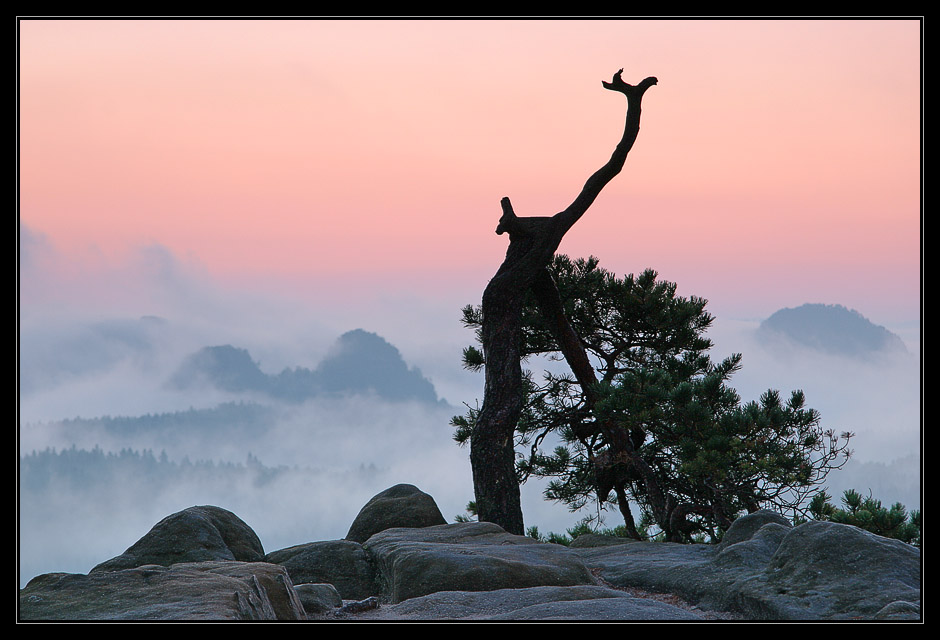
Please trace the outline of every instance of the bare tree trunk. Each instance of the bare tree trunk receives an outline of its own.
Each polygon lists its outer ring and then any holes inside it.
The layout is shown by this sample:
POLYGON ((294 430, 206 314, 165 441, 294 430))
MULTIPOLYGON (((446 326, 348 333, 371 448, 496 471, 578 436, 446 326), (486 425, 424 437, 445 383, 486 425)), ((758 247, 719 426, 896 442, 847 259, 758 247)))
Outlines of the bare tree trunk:
POLYGON ((505 260, 485 289, 482 302, 482 342, 485 364, 484 402, 471 434, 471 463, 477 512, 480 520, 494 522, 511 533, 524 534, 518 478, 515 472, 514 433, 522 409, 523 397, 520 348, 522 333, 521 310, 525 293, 532 287, 550 262, 564 235, 586 211, 606 184, 619 173, 638 134, 642 95, 658 81, 650 76, 634 87, 622 81, 622 68, 604 88, 625 94, 627 101, 627 112, 623 135, 609 161, 588 179, 579 195, 568 208, 551 217, 517 217, 508 198, 501 199, 502 215, 496 230, 497 234, 508 233, 510 241, 505 260))

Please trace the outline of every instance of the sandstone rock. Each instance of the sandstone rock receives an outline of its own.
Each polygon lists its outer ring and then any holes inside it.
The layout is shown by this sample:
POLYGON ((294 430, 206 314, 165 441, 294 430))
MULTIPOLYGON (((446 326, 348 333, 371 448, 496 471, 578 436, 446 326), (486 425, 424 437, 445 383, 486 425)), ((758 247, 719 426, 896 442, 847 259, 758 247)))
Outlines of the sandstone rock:
POLYGON ((304 610, 289 575, 280 567, 269 563, 255 562, 218 562, 214 563, 199 563, 206 565, 205 570, 215 574, 241 579, 249 582, 265 593, 278 620, 289 620, 304 619, 304 610))
POLYGON ((660 543, 585 536, 581 546, 569 548, 509 534, 493 523, 414 525, 443 518, 432 499, 410 485, 398 485, 375 497, 364 509, 361 532, 376 524, 381 530, 361 544, 351 540, 313 542, 265 554, 254 532, 234 514, 214 506, 193 507, 163 519, 122 555, 98 565, 88 575, 56 573, 36 577, 20 593, 21 620, 300 620, 309 618, 548 620, 686 620, 733 616, 774 620, 915 620, 921 617, 921 551, 915 547, 847 525, 814 521, 794 527, 773 512, 756 512, 735 521, 719 545, 660 543), (617 589, 629 589, 669 595, 661 597, 638 597, 617 589), (410 526, 385 528, 401 515, 410 526), (420 516, 410 508, 417 503, 426 505, 420 516), (607 585, 599 587, 592 571, 607 585))
POLYGON ((482 591, 540 586, 565 586, 594 583, 594 579, 585 565, 574 553, 563 546, 540 542, 528 537, 509 534, 495 524, 471 522, 412 529, 388 529, 369 538, 362 546, 374 557, 377 574, 381 577, 382 596, 393 603, 439 591, 482 591))
MULTIPOLYGON (((778 619, 840 619, 873 618, 893 603, 904 602, 919 608, 921 584, 921 552, 914 547, 897 540, 881 537, 854 526, 814 521, 793 528, 783 539, 764 571, 736 586, 742 610, 754 616, 778 619)), ((900 616, 903 610, 916 619, 911 607, 898 605, 881 615, 900 616)))
POLYGON ((890 603, 877 612, 874 617, 875 620, 904 620, 919 619, 921 614, 921 608, 919 603, 903 601, 895 601, 890 603))
POLYGON ((93 567, 92 572, 121 570, 150 564, 168 566, 176 563, 221 560, 253 562, 261 560, 264 555, 262 544, 253 530, 233 513, 215 506, 194 506, 168 516, 159 522, 145 535, 121 555, 93 567))
POLYGON ((625 538, 607 535, 589 534, 583 534, 574 538, 571 542, 569 546, 575 548, 583 548, 609 546, 632 543, 637 541, 630 538, 625 538))
POLYGON ((564 586, 549 586, 476 592, 462 591, 444 591, 410 599, 394 605, 387 605, 375 612, 361 616, 362 619, 421 620, 703 620, 703 615, 663 602, 635 597, 625 592, 595 585, 564 586))
POLYGON ((714 559, 714 563, 718 566, 732 569, 749 567, 758 570, 766 566, 784 538, 793 526, 791 525, 784 526, 775 522, 768 522, 752 533, 751 537, 729 545, 719 545, 717 554, 714 559))
POLYGON ((619 546, 572 550, 605 581, 617 587, 632 587, 660 593, 672 593, 707 610, 736 612, 750 619, 797 620, 918 618, 920 609, 920 550, 899 541, 880 537, 855 527, 826 522, 810 522, 792 528, 768 519, 744 522, 737 533, 717 546, 644 542, 619 546))
POLYGON ((373 568, 368 555, 359 543, 346 540, 307 543, 268 553, 263 561, 280 565, 286 568, 294 584, 311 583, 328 583, 334 586, 344 600, 360 600, 377 594, 377 590, 373 568))
POLYGON ((96 572, 87 575, 58 573, 39 576, 30 581, 19 595, 21 620, 305 620, 304 610, 284 567, 265 563, 205 562, 175 564, 171 567, 148 565, 128 569, 96 572))
POLYGON ((631 544, 603 547, 569 549, 590 568, 596 570, 604 581, 616 587, 630 587, 658 593, 670 593, 690 602, 712 610, 723 610, 720 603, 714 600, 723 598, 726 590, 737 574, 732 571, 714 566, 712 561, 718 550, 713 545, 660 542, 636 542, 631 544))
POLYGON ((346 540, 362 543, 374 534, 389 528, 408 527, 425 527, 446 524, 445 520, 433 498, 412 485, 400 484, 387 489, 370 499, 358 514, 345 537, 346 540))
POLYGON ((296 584, 294 587, 302 604, 305 611, 308 616, 317 616, 322 615, 342 606, 343 601, 339 593, 333 585, 329 584, 296 584))
POLYGON ((492 620, 519 620, 542 621, 582 620, 593 621, 627 621, 631 620, 644 621, 674 620, 683 621, 702 621, 704 617, 678 607, 656 600, 632 597, 566 601, 542 603, 488 618, 492 620))
POLYGON ((763 509, 740 517, 735 520, 723 537, 719 545, 719 549, 724 549, 737 543, 751 539, 754 534, 766 524, 773 523, 786 528, 792 528, 792 523, 780 514, 770 510, 763 509))

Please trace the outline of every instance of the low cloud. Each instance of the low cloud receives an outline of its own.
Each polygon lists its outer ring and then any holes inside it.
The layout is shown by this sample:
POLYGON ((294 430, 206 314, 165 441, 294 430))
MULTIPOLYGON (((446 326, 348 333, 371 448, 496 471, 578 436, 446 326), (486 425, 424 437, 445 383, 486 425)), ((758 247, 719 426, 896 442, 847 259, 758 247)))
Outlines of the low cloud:
MULTIPOLYGON (((452 442, 449 418, 482 397, 483 376, 460 368, 460 351, 474 336, 459 323, 461 305, 478 302, 479 292, 455 291, 399 297, 388 291, 371 299, 365 292, 354 305, 340 295, 306 300, 268 291, 227 289, 211 279, 196 260, 181 259, 162 246, 148 246, 116 264, 102 259, 67 261, 41 235, 21 227, 19 440, 20 454, 67 448, 164 452, 172 464, 183 460, 246 465, 250 455, 266 468, 289 468, 266 484, 256 484, 248 473, 228 486, 217 482, 144 484, 140 478, 119 478, 103 492, 82 492, 64 478, 51 478, 45 490, 20 497, 20 565, 23 581, 43 571, 82 571, 125 550, 163 516, 195 504, 216 504, 236 513, 257 531, 267 551, 314 540, 342 538, 361 506, 376 493, 396 483, 413 483, 432 495, 449 521, 473 498, 468 451, 452 442), (187 356, 206 346, 228 344, 248 351, 265 375, 277 375, 287 366, 315 369, 341 334, 356 328, 377 334, 396 347, 409 367, 417 367, 452 407, 389 401, 375 396, 315 397, 301 403, 280 403, 265 395, 232 393, 211 387, 172 389, 165 384, 187 356), (215 408, 240 401, 270 408, 273 417, 256 433, 192 433, 171 439, 158 431, 121 432, 66 419, 166 414, 215 408)), ((872 490, 885 502, 910 500, 920 475, 911 475, 912 462, 920 459, 920 346, 907 339, 909 353, 876 363, 862 363, 805 349, 774 352, 753 338, 757 323, 718 316, 713 331, 713 359, 743 352, 743 368, 730 382, 747 402, 768 389, 804 389, 808 405, 821 411, 824 427, 855 432, 856 462, 880 464, 886 480, 872 490)), ((531 481, 522 488, 526 524, 561 533, 582 517, 541 498, 542 485, 531 481)), ((842 477, 853 483, 874 478, 873 467, 847 467, 842 477)))

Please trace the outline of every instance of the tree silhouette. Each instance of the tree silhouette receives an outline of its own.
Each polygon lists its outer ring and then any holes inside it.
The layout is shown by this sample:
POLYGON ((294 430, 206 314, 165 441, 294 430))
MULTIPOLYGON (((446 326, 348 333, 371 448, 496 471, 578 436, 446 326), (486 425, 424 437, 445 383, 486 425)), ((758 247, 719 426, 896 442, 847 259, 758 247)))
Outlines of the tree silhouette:
POLYGON ((524 534, 519 485, 515 470, 514 432, 522 409, 524 392, 521 365, 522 307, 526 292, 532 289, 576 377, 585 389, 594 381, 582 376, 593 376, 583 346, 564 315, 555 284, 547 269, 564 235, 584 214, 602 190, 621 170, 638 134, 642 98, 647 89, 657 83, 656 77, 648 77, 635 86, 623 82, 621 68, 603 88, 624 94, 628 103, 623 136, 608 162, 590 177, 575 200, 563 211, 548 217, 520 217, 516 215, 508 197, 501 200, 502 214, 495 233, 508 234, 510 240, 505 259, 483 292, 481 338, 485 362, 484 400, 470 439, 470 455, 478 519, 496 523, 512 534, 524 534))

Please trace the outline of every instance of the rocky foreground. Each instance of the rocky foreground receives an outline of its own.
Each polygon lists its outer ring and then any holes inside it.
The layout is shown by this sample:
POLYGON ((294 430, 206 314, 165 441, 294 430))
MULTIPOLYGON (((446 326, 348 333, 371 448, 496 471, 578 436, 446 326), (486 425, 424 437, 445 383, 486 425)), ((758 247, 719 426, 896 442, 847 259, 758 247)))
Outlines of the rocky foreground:
POLYGON ((369 620, 641 620, 921 620, 921 552, 917 548, 846 525, 814 521, 794 527, 782 517, 766 510, 738 518, 719 545, 683 545, 581 535, 569 548, 509 534, 492 523, 447 523, 431 497, 410 485, 397 485, 375 496, 363 508, 343 540, 313 542, 267 553, 251 528, 231 512, 212 506, 196 506, 166 517, 124 553, 102 563, 86 574, 51 573, 35 577, 19 594, 19 620, 293 620, 346 621, 369 620))

